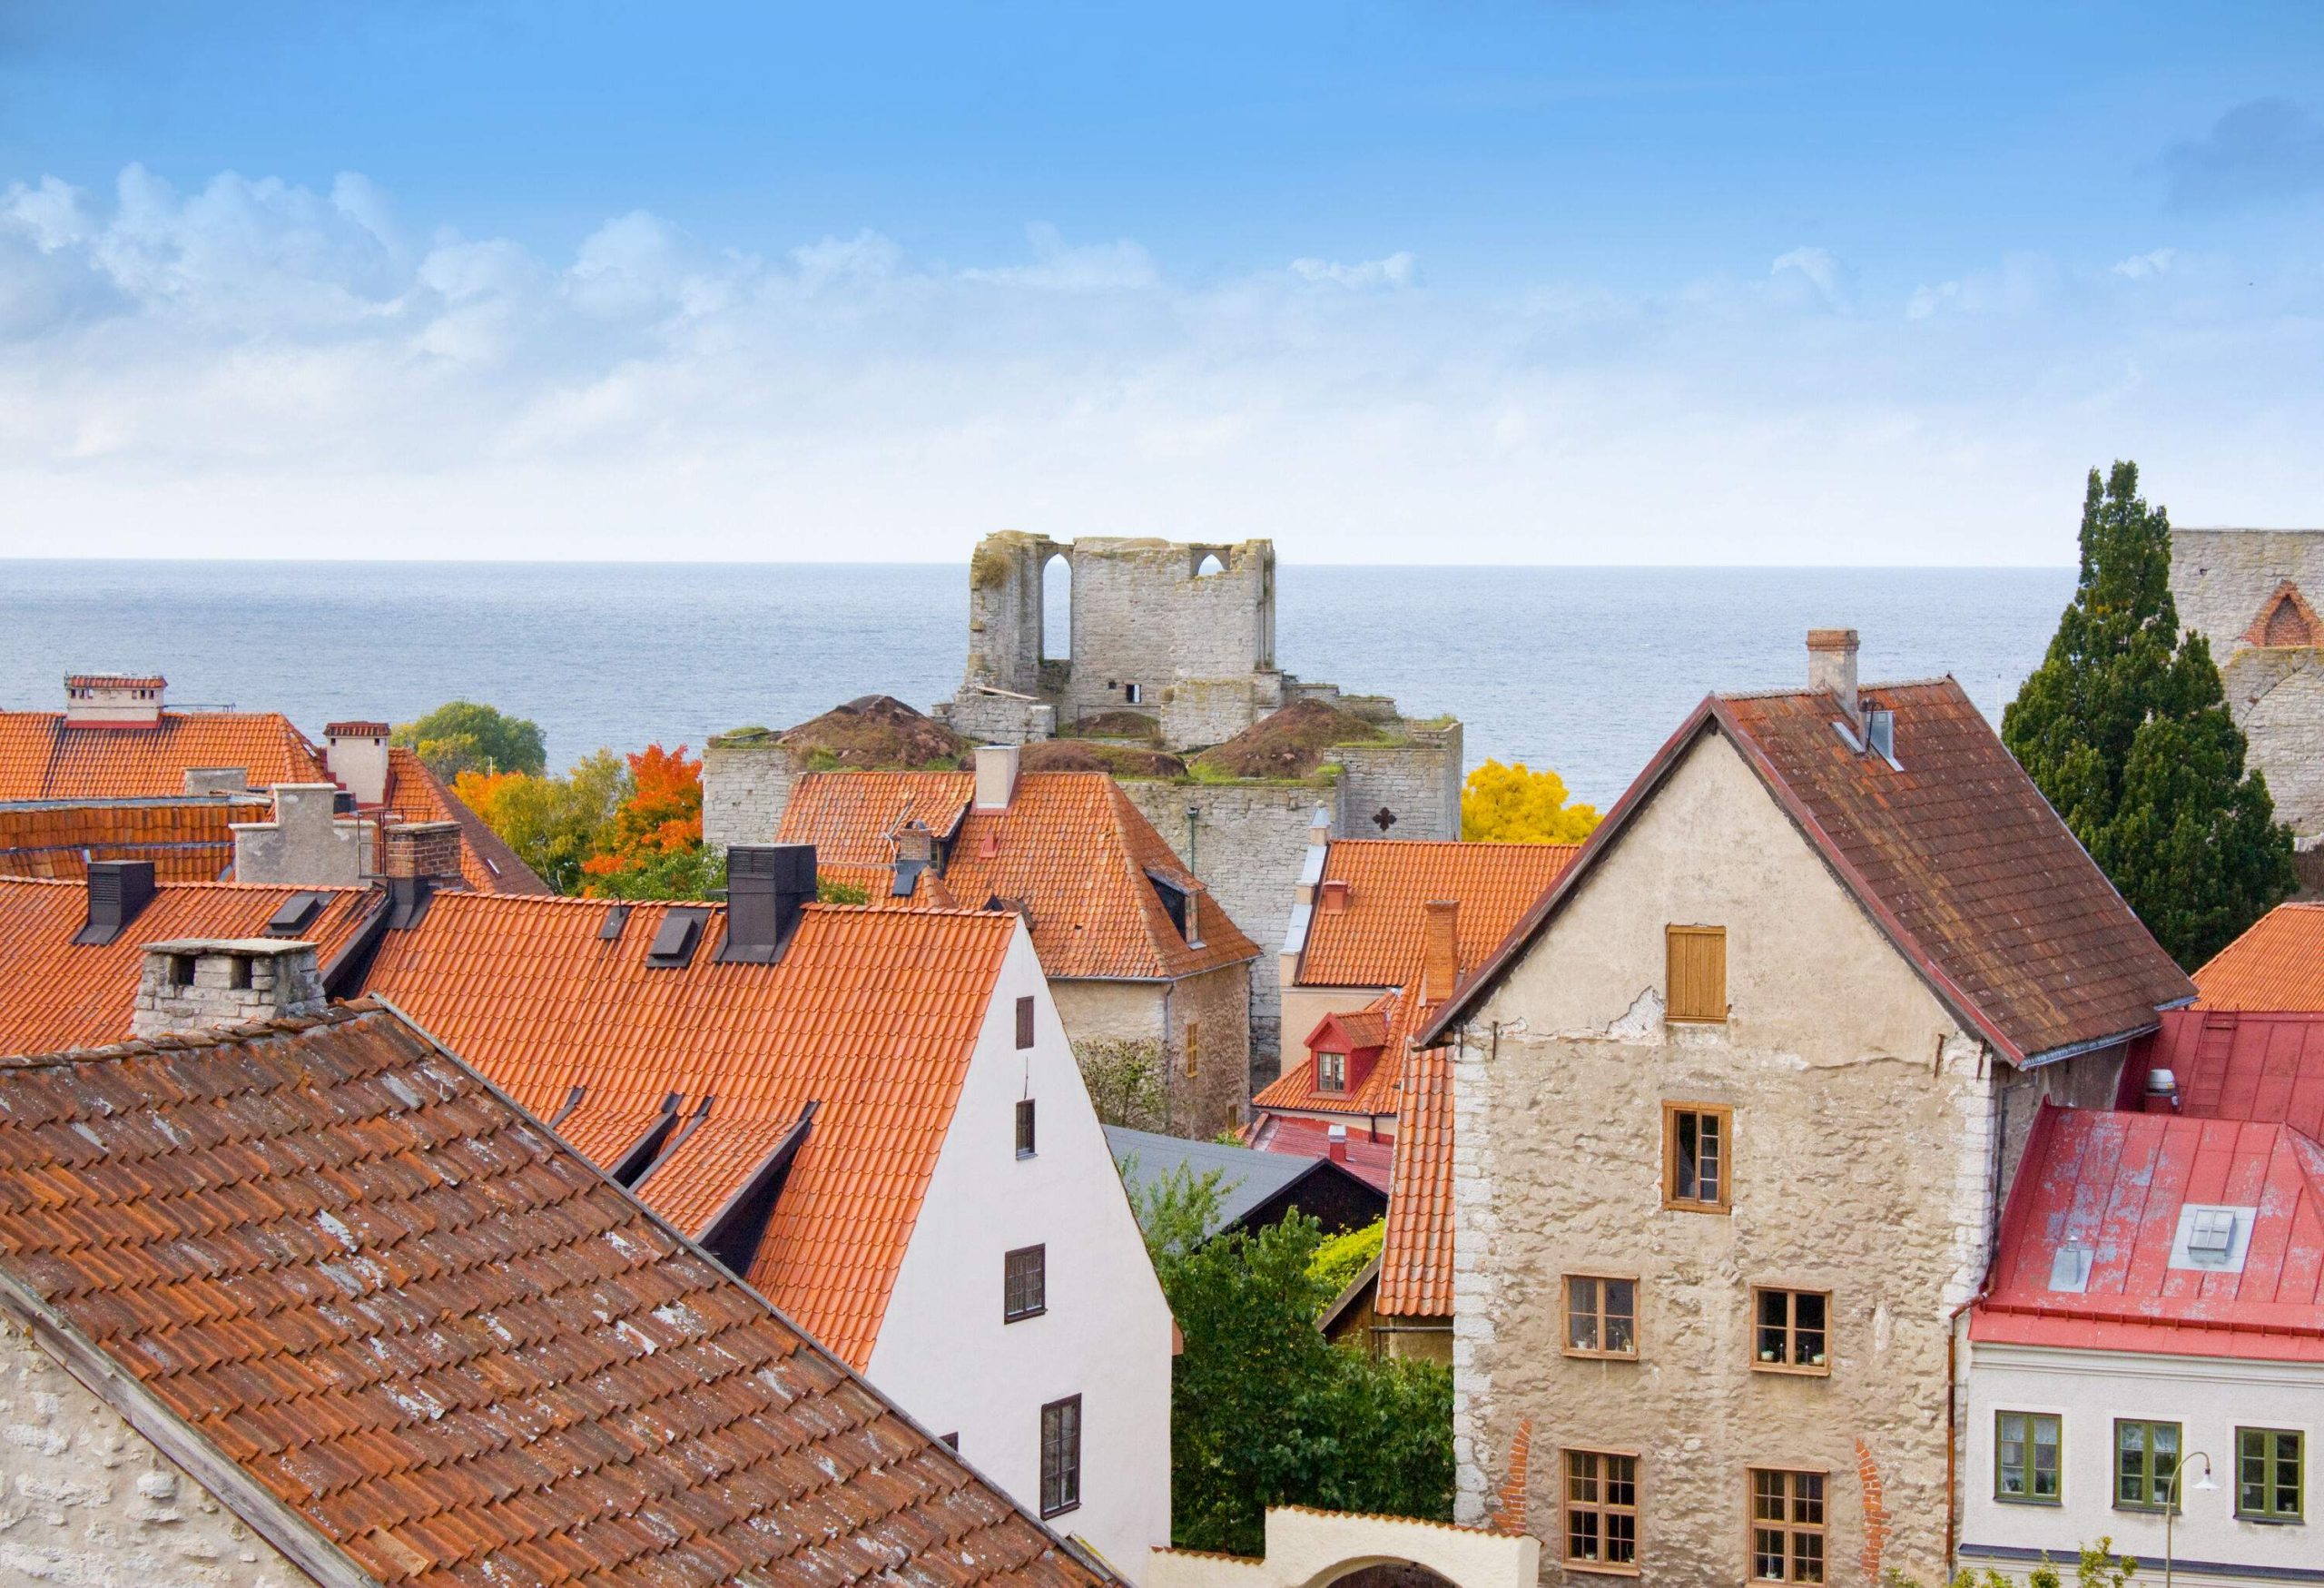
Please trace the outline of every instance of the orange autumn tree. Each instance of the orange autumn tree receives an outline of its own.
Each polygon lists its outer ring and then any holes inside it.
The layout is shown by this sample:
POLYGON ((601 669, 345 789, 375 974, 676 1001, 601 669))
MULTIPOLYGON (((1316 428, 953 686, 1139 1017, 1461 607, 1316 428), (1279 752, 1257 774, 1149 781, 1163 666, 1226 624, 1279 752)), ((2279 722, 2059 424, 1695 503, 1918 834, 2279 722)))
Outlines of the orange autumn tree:
POLYGON ((699 898, 724 885, 724 859, 702 845, 702 760, 686 756, 686 745, 668 752, 657 744, 626 757, 633 791, 615 811, 606 847, 582 865, 587 896, 628 899, 699 898))

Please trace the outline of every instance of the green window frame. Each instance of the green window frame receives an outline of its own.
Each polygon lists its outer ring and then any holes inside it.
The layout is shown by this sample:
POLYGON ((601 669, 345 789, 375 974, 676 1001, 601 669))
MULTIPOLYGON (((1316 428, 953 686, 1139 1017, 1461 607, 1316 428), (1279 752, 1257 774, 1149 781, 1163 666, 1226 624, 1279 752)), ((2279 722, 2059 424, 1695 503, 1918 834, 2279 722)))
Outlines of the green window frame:
POLYGON ((2305 1479, 2304 1436, 2299 1430, 2240 1427, 2237 1428, 2237 1516, 2246 1519, 2279 1523, 2304 1522, 2303 1491, 2305 1479))
POLYGON ((2177 1470, 2183 1447, 2181 1426, 2179 1423, 2120 1419, 2115 1422, 2114 1509, 2161 1512, 2169 1506, 2172 1479, 2177 1470))
POLYGON ((2056 1414, 1997 1411, 1995 1416, 1994 1497, 2005 1503, 2053 1505, 2061 1504, 2062 1418, 2056 1414))

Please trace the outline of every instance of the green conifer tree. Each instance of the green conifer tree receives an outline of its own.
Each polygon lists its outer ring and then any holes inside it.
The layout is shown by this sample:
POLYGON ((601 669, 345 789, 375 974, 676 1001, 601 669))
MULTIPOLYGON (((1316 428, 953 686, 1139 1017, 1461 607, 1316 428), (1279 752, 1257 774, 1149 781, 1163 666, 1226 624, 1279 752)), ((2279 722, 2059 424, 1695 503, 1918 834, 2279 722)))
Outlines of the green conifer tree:
POLYGON ((2246 741, 2230 715, 2205 637, 2181 629, 2169 585, 2170 532, 2166 511, 2139 498, 2136 464, 2118 461, 2105 479, 2091 469, 2081 527, 2079 584, 2044 658, 2004 712, 2002 733, 2007 746, 2158 940, 2190 970, 2206 961, 2295 887, 2290 831, 2276 821, 2262 774, 2246 769, 2246 741))

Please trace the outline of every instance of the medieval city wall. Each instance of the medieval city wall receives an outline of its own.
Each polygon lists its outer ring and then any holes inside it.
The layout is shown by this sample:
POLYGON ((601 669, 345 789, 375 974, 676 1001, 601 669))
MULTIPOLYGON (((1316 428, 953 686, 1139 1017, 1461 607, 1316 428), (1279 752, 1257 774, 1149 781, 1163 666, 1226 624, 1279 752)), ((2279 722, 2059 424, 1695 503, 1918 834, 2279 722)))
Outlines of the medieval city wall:
MULTIPOLYGON (((2290 580, 2311 605, 2324 597, 2324 530, 2173 529, 2171 584, 2181 623, 2206 636, 2233 716, 2249 741, 2250 764, 2264 773, 2280 818, 2290 825, 2303 850, 2313 851, 2324 838, 2324 649, 2300 646, 2253 646, 2245 638, 2283 582, 2290 580)), ((2303 883, 2311 889, 2324 883, 2324 867, 2303 856, 2303 883)))
MULTIPOLYGON (((2222 669, 2222 681, 2231 714, 2250 742, 2250 762, 2264 773, 2279 820, 2288 823, 2304 847, 2312 847, 2324 834, 2324 652, 2312 648, 2247 648, 2236 653, 2222 669)), ((2308 886, 2317 886, 2317 879, 2303 877, 2308 886)))
POLYGON ((2324 594, 2324 530, 2172 529, 2171 585, 2181 625, 2202 632, 2210 641, 2215 663, 2224 665, 2270 596, 2285 578, 2298 584, 2312 603, 2324 594))
POLYGON ((718 851, 737 844, 773 843, 799 769, 792 753, 769 735, 712 740, 704 751, 703 774, 704 843, 718 851))

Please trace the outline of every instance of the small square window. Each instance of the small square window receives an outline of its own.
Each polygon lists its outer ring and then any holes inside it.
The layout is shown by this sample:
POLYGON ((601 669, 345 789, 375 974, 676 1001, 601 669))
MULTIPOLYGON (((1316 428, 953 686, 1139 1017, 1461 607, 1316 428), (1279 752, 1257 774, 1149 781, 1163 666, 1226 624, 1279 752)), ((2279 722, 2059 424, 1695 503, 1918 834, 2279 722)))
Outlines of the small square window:
POLYGON ((1317 1091, 1343 1093, 1346 1090, 1346 1071, 1347 1055, 1325 1052, 1315 1055, 1315 1084, 1317 1091))
POLYGON ((1755 1318, 1753 1367, 1757 1370, 1826 1374, 1829 1371, 1827 1348, 1829 1304, 1827 1293, 1758 1287, 1754 1292, 1755 1318))
POLYGON ((1041 1515, 1046 1519, 1074 1509, 1080 1504, 1081 1451, 1081 1396, 1076 1396, 1044 1406, 1041 1412, 1040 1489, 1041 1515))
POLYGON ((1727 1212, 1731 1203, 1731 1159, 1732 1110, 1722 1106, 1689 1103, 1664 1104, 1664 1207, 1691 1211, 1727 1212))
POLYGON ((1015 1001, 1015 1045, 1018 1050, 1031 1049, 1035 1044, 1035 999, 1029 995, 1018 997, 1015 1001))
POLYGON ((1567 1325, 1565 1354, 1577 1356, 1634 1359, 1637 1356, 1635 1278, 1571 1274, 1564 1277, 1567 1325))
POLYGON ((1036 1130, 1036 1101, 1030 1098, 1019 1100, 1015 1106, 1015 1154, 1019 1159, 1035 1156, 1037 1144, 1036 1130))
POLYGON ((1996 1414, 1995 1498, 2007 1502, 2056 1505, 2061 1502, 2061 1418, 2055 1415, 2003 1411, 1996 1414))
POLYGON ((1004 1322, 1013 1322, 1043 1314, 1046 1308, 1045 1246, 1038 1245, 1008 1252, 1004 1260, 1004 1322))

